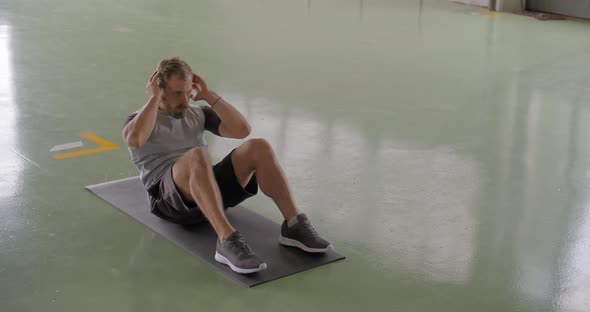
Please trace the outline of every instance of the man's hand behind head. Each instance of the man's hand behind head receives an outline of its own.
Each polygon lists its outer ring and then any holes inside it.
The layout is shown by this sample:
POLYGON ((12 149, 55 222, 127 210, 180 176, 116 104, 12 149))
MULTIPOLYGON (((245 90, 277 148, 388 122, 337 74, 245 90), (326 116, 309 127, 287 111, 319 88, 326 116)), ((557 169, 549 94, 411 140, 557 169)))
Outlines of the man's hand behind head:
POLYGON ((161 74, 160 74, 157 69, 152 75, 148 81, 146 85, 146 94, 151 97, 154 97, 160 100, 163 92, 164 82, 161 77, 161 74))

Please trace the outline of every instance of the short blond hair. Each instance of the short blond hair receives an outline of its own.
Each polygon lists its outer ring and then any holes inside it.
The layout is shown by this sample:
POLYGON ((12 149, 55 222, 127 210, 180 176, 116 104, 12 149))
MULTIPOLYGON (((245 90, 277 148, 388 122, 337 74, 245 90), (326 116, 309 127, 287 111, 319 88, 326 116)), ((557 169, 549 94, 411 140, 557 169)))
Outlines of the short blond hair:
POLYGON ((174 75, 178 75, 181 80, 187 80, 187 74, 192 73, 192 69, 186 62, 182 60, 178 57, 169 57, 171 58, 166 58, 160 61, 157 69, 159 73, 160 82, 159 85, 161 88, 165 88, 169 79, 174 75))

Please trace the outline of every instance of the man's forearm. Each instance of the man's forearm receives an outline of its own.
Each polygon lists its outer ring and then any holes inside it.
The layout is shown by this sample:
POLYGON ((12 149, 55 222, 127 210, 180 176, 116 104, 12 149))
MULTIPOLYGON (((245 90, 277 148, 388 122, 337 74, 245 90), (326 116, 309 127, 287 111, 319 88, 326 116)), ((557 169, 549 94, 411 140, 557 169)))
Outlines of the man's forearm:
POLYGON ((222 121, 221 125, 223 134, 221 135, 239 138, 248 136, 250 133, 250 125, 244 116, 234 107, 214 92, 211 92, 211 95, 205 99, 210 106, 216 111, 222 121))
POLYGON ((127 143, 129 145, 133 147, 141 147, 147 140, 150 136, 156 122, 158 106, 158 99, 152 96, 135 117, 128 123, 123 132, 123 136, 127 143))

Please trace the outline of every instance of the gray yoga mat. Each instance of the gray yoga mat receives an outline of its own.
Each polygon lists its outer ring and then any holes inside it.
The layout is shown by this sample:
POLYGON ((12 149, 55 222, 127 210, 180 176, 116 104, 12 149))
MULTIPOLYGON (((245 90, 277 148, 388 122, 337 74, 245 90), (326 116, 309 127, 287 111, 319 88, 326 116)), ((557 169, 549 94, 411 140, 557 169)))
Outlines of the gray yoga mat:
POLYGON ((150 208, 147 194, 138 177, 119 180, 85 187, 96 195, 164 237, 170 240, 190 253, 203 259, 230 278, 246 286, 251 287, 346 258, 332 250, 322 254, 309 254, 295 248, 280 246, 278 242, 278 236, 280 232, 280 225, 241 206, 230 208, 227 212, 228 218, 235 228, 241 232, 254 252, 268 264, 268 269, 257 273, 245 275, 235 273, 227 266, 214 261, 214 254, 217 237, 211 226, 206 223, 194 226, 185 227, 170 223, 161 219, 150 213, 150 208))

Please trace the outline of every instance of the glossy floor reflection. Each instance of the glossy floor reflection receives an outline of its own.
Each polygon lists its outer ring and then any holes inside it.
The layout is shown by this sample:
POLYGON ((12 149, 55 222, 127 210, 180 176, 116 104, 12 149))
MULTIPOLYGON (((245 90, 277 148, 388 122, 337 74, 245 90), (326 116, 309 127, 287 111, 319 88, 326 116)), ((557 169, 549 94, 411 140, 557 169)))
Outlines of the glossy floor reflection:
MULTIPOLYGON (((172 3, 133 0, 92 2, 10 0, 0 3, 0 297, 2 311, 50 311, 93 310, 146 311, 205 309, 215 311, 361 311, 547 311, 580 312, 590 310, 590 208, 586 188, 590 183, 590 144, 585 132, 590 124, 589 23, 568 21, 543 22, 510 14, 490 16, 482 9, 439 1, 288 0, 274 1, 183 1, 172 3), (58 145, 82 140, 84 149, 97 146, 79 134, 88 131, 123 147, 120 132, 123 119, 145 102, 143 86, 159 59, 175 54, 185 58, 213 87, 250 119, 255 136, 269 139, 286 171, 300 206, 311 216, 318 229, 349 259, 248 290, 241 287, 84 190, 82 186, 137 175, 125 148, 60 160, 49 150, 58 145)), ((281 216, 270 201, 261 195, 246 202, 245 206, 278 222, 281 216)), ((218 160, 241 142, 208 136, 212 157, 218 160)))

